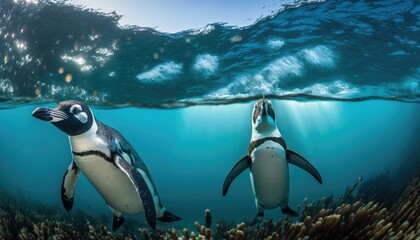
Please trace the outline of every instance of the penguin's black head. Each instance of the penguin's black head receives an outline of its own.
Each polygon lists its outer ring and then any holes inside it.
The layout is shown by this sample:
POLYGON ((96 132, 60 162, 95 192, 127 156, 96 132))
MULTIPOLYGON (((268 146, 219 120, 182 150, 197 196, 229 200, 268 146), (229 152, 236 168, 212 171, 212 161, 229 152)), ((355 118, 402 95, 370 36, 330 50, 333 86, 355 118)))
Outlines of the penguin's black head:
POLYGON ((73 136, 81 134, 89 130, 92 126, 94 121, 92 112, 87 106, 82 103, 77 101, 70 100, 61 102, 53 109, 45 107, 40 107, 35 109, 32 114, 36 118, 53 123, 55 126, 67 134, 73 136))
POLYGON ((275 115, 272 104, 269 100, 263 99, 255 103, 254 106, 253 112, 252 123, 255 128, 257 128, 264 125, 276 125, 275 120, 275 115))

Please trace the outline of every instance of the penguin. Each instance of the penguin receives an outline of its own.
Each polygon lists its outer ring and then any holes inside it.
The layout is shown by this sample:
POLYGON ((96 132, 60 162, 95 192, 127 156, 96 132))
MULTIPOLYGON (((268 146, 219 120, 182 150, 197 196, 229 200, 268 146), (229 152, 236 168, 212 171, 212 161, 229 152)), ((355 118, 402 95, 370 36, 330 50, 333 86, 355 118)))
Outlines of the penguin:
POLYGON ((152 229, 156 229, 156 219, 162 222, 171 222, 181 220, 181 218, 171 213, 163 206, 151 176, 145 164, 127 140, 116 130, 97 120, 89 107, 78 101, 69 100, 61 102, 53 109, 45 107, 39 107, 32 112, 32 116, 44 121, 50 122, 69 136, 70 146, 73 160, 62 178, 61 197, 64 208, 68 211, 72 210, 75 187, 81 171, 103 198, 113 214, 113 231, 117 230, 124 222, 123 214, 134 215, 144 212, 147 221, 152 229))
POLYGON ((289 174, 288 163, 293 164, 303 169, 312 175, 318 182, 322 184, 322 179, 318 171, 314 168, 312 164, 299 154, 287 148, 286 143, 277 127, 275 113, 271 102, 263 98, 254 104, 252 119, 252 135, 247 155, 237 162, 228 174, 224 182, 222 192, 223 196, 226 196, 229 187, 235 178, 248 168, 250 171, 250 178, 257 209, 257 214, 251 223, 252 226, 258 223, 264 218, 264 209, 273 209, 280 206, 283 214, 294 216, 299 215, 288 206, 289 186, 289 174))

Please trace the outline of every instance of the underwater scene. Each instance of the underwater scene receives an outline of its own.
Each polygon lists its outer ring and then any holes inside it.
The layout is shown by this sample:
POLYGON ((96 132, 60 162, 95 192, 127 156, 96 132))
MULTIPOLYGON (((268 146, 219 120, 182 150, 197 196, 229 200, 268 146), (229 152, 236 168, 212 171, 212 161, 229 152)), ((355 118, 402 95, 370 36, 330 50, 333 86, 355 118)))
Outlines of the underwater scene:
POLYGON ((121 13, 96 10, 68 1, 28 0, 0 0, 0 239, 296 239, 420 239, 420 1, 272 1, 276 9, 245 26, 209 22, 206 27, 166 33, 150 26, 120 24, 121 13))

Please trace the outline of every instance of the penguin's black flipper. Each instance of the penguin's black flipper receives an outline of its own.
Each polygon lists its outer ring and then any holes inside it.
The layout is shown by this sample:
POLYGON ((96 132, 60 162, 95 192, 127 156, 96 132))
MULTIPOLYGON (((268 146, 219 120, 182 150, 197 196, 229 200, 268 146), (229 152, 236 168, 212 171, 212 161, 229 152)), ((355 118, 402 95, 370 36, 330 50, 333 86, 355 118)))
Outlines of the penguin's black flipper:
POLYGON ((223 196, 225 196, 231 183, 232 183, 234 179, 250 166, 251 160, 251 159, 248 154, 247 156, 243 157, 240 161, 239 160, 236 164, 231 170, 227 176, 224 182, 222 192, 223 196))
POLYGON ((165 211, 163 216, 158 218, 159 221, 164 222, 172 222, 182 220, 181 218, 166 210, 165 211))
POLYGON ((293 210, 288 206, 284 207, 286 208, 282 208, 282 213, 285 214, 289 215, 290 216, 294 217, 298 216, 298 213, 293 210))
POLYGON ((116 231, 124 222, 124 217, 122 215, 120 216, 119 217, 114 214, 113 222, 113 226, 112 227, 113 231, 116 231))
POLYGON ((75 187, 80 174, 80 171, 74 162, 73 160, 63 177, 62 185, 61 190, 61 197, 63 205, 67 211, 71 210, 73 206, 74 194, 75 187))
POLYGON ((148 186, 146 181, 138 170, 130 164, 120 155, 116 154, 114 161, 118 168, 122 170, 128 177, 135 187, 142 201, 145 212, 146 218, 148 223, 152 229, 156 229, 156 213, 155 206, 152 194, 148 186))
POLYGON ((312 164, 303 157, 297 153, 291 150, 288 149, 286 150, 287 154, 287 158, 288 162, 301 168, 306 171, 314 177, 318 182, 322 184, 322 179, 319 173, 312 164))

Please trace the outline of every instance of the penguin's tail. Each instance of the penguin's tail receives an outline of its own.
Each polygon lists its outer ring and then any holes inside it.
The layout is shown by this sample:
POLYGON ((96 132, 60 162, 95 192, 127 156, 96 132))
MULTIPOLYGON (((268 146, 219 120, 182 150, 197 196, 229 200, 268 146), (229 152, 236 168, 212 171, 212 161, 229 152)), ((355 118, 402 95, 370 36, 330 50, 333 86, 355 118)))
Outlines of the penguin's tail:
POLYGON ((298 213, 293 210, 288 206, 284 207, 286 208, 282 208, 282 213, 285 214, 289 215, 290 216, 294 217, 298 216, 298 213))
POLYGON ((163 216, 162 216, 156 219, 162 222, 172 222, 182 220, 181 218, 166 210, 165 209, 163 216))

